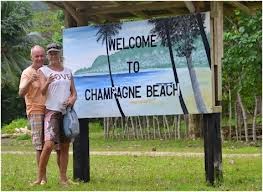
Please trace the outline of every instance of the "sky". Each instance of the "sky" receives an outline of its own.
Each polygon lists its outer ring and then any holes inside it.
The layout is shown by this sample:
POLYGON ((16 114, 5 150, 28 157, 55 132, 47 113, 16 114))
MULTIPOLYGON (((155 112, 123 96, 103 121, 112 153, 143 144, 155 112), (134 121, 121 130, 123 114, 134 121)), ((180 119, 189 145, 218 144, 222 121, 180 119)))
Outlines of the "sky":
MULTIPOLYGON (((79 69, 86 67, 86 68, 90 67, 96 58, 101 55, 106 55, 106 48, 105 43, 103 46, 101 41, 99 42, 96 41, 96 34, 98 30, 93 26, 87 26, 83 27, 78 27, 65 29, 63 33, 63 45, 64 65, 69 68, 74 72, 79 69)), ((122 28, 119 33, 115 38, 120 37, 125 37, 126 40, 133 36, 134 37, 138 35, 141 36, 145 36, 149 35, 151 30, 153 26, 147 22, 147 20, 140 21, 128 22, 123 23, 122 28)), ((208 25, 209 19, 209 15, 207 12, 207 16, 205 21, 206 31, 210 31, 210 25, 208 25)), ((115 52, 112 51, 111 54, 115 52)))

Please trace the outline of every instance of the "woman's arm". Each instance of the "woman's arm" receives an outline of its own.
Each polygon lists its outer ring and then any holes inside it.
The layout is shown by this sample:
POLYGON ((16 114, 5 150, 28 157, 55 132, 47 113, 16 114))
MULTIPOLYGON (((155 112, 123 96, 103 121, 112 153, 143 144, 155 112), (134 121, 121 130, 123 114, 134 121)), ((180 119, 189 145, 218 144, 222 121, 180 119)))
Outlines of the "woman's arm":
POLYGON ((50 75, 48 79, 46 79, 46 78, 41 70, 39 70, 38 73, 39 73, 41 86, 41 91, 42 95, 45 95, 47 91, 49 84, 54 81, 54 76, 53 78, 52 74, 50 75))
POLYGON ((73 77, 72 75, 71 80, 70 91, 71 93, 67 101, 66 105, 69 106, 73 106, 77 98, 77 94, 73 78, 73 77))

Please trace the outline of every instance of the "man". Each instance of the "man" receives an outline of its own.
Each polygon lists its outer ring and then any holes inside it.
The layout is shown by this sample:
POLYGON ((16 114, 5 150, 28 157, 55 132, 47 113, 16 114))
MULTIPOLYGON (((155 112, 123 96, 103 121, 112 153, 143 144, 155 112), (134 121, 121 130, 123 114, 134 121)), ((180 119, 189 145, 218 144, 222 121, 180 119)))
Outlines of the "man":
MULTIPOLYGON (((26 111, 28 119, 31 125, 32 137, 32 142, 36 150, 36 154, 37 166, 39 166, 39 162, 44 142, 44 124, 45 102, 46 98, 42 95, 40 85, 39 75, 37 72, 38 69, 43 66, 45 58, 45 49, 38 45, 36 45, 31 48, 31 56, 32 64, 22 72, 19 88, 19 95, 25 98, 26 107, 26 111)), ((47 181, 46 174, 45 172, 45 176, 41 182, 41 184, 45 184, 47 181)), ((57 162, 59 166, 59 151, 57 151, 58 157, 57 162)))

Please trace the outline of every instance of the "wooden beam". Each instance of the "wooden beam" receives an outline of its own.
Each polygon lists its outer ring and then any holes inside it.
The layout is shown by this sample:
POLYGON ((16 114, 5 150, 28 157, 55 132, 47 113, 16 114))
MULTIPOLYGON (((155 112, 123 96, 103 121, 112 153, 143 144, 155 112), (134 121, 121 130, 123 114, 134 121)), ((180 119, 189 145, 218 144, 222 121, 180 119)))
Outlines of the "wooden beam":
POLYGON ((65 10, 67 10, 67 13, 68 11, 77 23, 78 26, 88 25, 83 21, 85 20, 81 17, 77 15, 77 13, 74 8, 73 8, 66 2, 62 2, 62 3, 64 6, 65 10))
POLYGON ((174 6, 176 9, 176 2, 167 2, 159 3, 155 2, 153 3, 146 6, 148 7, 140 6, 139 6, 135 4, 127 6, 128 5, 121 5, 116 7, 108 8, 92 9, 88 9, 84 7, 78 9, 82 10, 86 10, 89 14, 90 15, 114 13, 126 12, 135 11, 152 10, 161 10, 169 8, 173 8, 174 6))
POLYGON ((194 13, 196 10, 194 5, 192 1, 184 1, 185 5, 189 11, 190 13, 194 13))
POLYGON ((150 18, 150 16, 146 14, 142 11, 138 11, 134 12, 130 12, 140 18, 146 18, 146 19, 150 18))
POLYGON ((65 18, 64 19, 65 27, 68 28, 72 27, 76 27, 77 25, 76 21, 72 18, 71 14, 66 10, 63 10, 65 18))
POLYGON ((59 8, 63 10, 64 10, 64 9, 63 5, 57 2, 51 1, 50 1, 47 3, 50 9, 54 9, 53 8, 55 9, 55 7, 59 8))
POLYGON ((248 14, 251 14, 251 12, 249 8, 242 3, 237 1, 226 1, 226 3, 228 3, 240 10, 248 14))
POLYGON ((194 3, 193 1, 196 11, 196 12, 200 12, 204 10, 206 6, 206 5, 204 1, 195 1, 194 3))
POLYGON ((171 15, 181 15, 188 14, 189 13, 187 9, 185 8, 178 9, 170 8, 171 9, 167 9, 174 14, 171 15))

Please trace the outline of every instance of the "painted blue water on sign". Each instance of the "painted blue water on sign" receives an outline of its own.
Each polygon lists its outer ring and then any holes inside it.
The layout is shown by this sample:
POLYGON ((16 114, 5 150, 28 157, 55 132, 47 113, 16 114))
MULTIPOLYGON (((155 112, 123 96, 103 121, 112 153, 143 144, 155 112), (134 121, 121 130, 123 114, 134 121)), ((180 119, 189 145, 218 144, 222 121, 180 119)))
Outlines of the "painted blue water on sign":
MULTIPOLYGON (((159 97, 160 93, 160 86, 157 86, 155 97, 151 96, 147 97, 147 86, 167 84, 175 83, 172 69, 164 69, 160 69, 148 71, 141 71, 137 73, 123 73, 113 74, 112 76, 115 87, 129 87, 138 86, 138 94, 141 98, 118 98, 124 114, 129 114, 129 116, 151 115, 174 114, 183 114, 177 93, 171 96, 163 96, 159 97)), ((112 87, 109 74, 93 75, 89 74, 86 76, 74 76, 74 79, 78 96, 75 106, 75 109, 80 119, 81 118, 103 117, 114 117, 121 116, 114 97, 110 99, 90 100, 86 100, 85 93, 87 89, 100 89, 112 87)), ((191 107, 193 104, 193 92, 188 70, 187 68, 178 68, 177 72, 179 80, 179 85, 185 102, 189 108, 189 112, 194 113, 198 113, 196 107, 191 107)), ((208 69, 208 75, 212 75, 208 69)), ((168 91, 172 91, 171 87, 168 91)))

